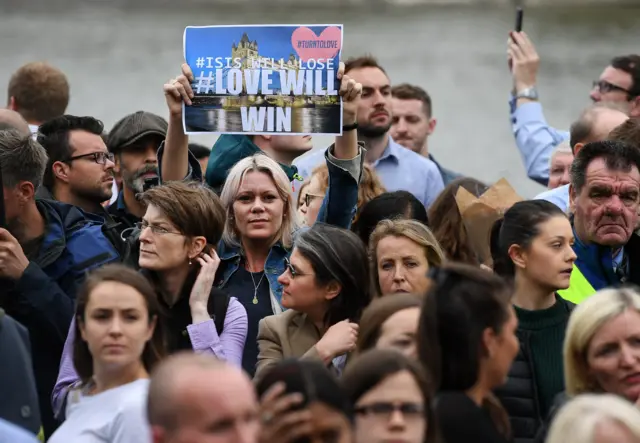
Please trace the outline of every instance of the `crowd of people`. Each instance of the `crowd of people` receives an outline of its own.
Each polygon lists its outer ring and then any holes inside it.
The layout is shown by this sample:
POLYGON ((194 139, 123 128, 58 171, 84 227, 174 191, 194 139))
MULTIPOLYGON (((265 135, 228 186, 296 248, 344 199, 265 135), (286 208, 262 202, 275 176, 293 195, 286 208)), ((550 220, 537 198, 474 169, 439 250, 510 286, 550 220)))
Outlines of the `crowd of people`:
POLYGON ((163 86, 168 110, 165 117, 141 110, 125 116, 107 132, 99 118, 66 114, 71 88, 64 73, 48 63, 36 62, 19 67, 9 82, 7 108, 0 110, 0 168, 3 196, 0 242, 0 441, 67 443, 294 443, 305 442, 368 443, 493 443, 640 442, 640 277, 640 54, 614 57, 590 90, 592 104, 577 116, 569 131, 556 130, 546 122, 536 88, 540 58, 526 33, 511 32, 507 49, 513 80, 510 105, 511 127, 529 177, 549 188, 537 198, 502 204, 494 186, 443 167, 432 155, 428 140, 437 127, 432 99, 421 86, 393 82, 374 56, 345 59, 338 72, 344 130, 327 149, 312 150, 311 136, 221 134, 211 149, 191 142, 183 130, 183 107, 192 105, 194 76, 188 64, 163 86), (459 206, 461 193, 477 199, 493 191, 496 206, 488 230, 459 206))

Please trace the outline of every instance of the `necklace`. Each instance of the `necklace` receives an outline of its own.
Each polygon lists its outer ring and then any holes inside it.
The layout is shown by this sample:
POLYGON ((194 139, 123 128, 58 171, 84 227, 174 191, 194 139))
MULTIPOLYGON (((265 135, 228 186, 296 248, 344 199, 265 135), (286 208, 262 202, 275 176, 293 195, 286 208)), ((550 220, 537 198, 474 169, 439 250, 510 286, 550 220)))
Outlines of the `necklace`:
POLYGON ((247 263, 247 269, 250 274, 254 288, 254 296, 252 302, 254 305, 258 304, 257 292, 266 273, 266 272, 263 271, 263 273, 259 280, 257 286, 252 272, 247 263))

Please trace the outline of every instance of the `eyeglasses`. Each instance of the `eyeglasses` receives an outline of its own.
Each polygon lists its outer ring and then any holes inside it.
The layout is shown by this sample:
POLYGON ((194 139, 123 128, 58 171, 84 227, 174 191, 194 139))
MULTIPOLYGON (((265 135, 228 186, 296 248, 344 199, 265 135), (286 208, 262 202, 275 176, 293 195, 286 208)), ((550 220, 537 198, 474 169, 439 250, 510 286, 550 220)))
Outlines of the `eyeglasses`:
POLYGON ((95 152, 71 157, 66 160, 68 162, 79 159, 86 158, 90 158, 96 163, 101 165, 105 165, 108 160, 113 163, 115 158, 114 154, 109 152, 99 151, 101 152, 95 152))
POLYGON ((288 270, 294 279, 298 276, 310 275, 311 274, 302 273, 296 270, 294 266, 290 263, 289 257, 285 257, 284 259, 285 267, 285 271, 288 270))
POLYGON ((593 82, 593 88, 598 90, 601 93, 606 93, 616 91, 624 92, 625 93, 630 94, 630 91, 622 87, 613 84, 604 80, 597 80, 593 82))
POLYGON ((407 419, 413 419, 422 418, 424 413, 424 406, 417 403, 406 402, 400 403, 378 402, 367 405, 357 406, 355 409, 356 414, 365 415, 378 416, 387 420, 388 422, 390 420, 394 412, 399 412, 407 419))
POLYGON ((136 227, 142 232, 143 231, 147 228, 150 228, 152 233, 161 235, 170 234, 179 235, 183 235, 182 233, 171 231, 165 228, 150 224, 145 221, 140 222, 136 223, 136 227))
POLYGON ((309 206, 311 201, 316 198, 324 198, 324 195, 313 194, 307 193, 304 197, 304 202, 307 207, 309 206))

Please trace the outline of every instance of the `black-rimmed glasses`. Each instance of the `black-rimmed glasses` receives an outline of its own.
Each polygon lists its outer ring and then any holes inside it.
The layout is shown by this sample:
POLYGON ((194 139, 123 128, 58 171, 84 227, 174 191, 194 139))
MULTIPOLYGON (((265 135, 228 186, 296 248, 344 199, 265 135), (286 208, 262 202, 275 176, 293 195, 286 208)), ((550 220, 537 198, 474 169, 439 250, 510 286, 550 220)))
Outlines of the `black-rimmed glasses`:
POLYGON ((355 412, 360 415, 380 416, 388 421, 395 412, 400 412, 406 419, 415 418, 419 418, 423 416, 425 410, 423 405, 417 403, 407 402, 396 403, 386 402, 377 402, 368 405, 358 406, 355 408, 355 412))
POLYGON ((95 152, 76 156, 70 157, 65 162, 70 162, 78 159, 87 158, 92 160, 96 163, 102 165, 106 164, 107 160, 114 163, 115 158, 114 154, 109 152, 99 151, 100 152, 95 152))
POLYGON ((310 275, 308 274, 299 272, 291 263, 288 257, 285 257, 284 260, 285 266, 285 270, 288 270, 293 278, 295 278, 298 276, 310 275))

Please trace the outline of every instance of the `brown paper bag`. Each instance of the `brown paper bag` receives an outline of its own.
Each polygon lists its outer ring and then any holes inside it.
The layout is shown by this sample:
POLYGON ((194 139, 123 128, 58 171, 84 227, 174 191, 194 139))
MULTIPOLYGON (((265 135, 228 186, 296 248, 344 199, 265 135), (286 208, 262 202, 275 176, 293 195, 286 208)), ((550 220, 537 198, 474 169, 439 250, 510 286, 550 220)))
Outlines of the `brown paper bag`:
POLYGON ((471 247, 475 252, 482 263, 488 266, 492 265, 490 250, 490 235, 493 224, 515 203, 523 200, 510 185, 507 180, 503 177, 478 198, 462 187, 459 188, 456 194, 456 202, 467 232, 471 247))

